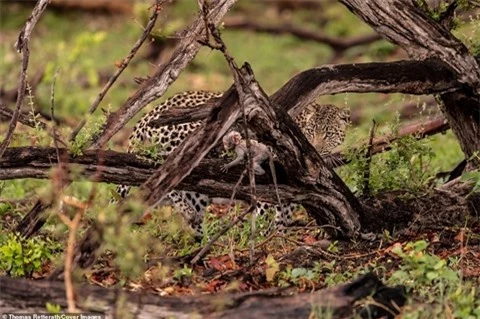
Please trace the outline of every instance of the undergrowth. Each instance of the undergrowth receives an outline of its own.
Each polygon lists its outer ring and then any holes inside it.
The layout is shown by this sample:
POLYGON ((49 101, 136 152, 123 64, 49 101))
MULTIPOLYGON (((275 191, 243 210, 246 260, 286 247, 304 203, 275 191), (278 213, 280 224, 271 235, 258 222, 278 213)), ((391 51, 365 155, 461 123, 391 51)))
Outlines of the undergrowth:
POLYGON ((342 169, 340 173, 354 193, 363 194, 364 190, 368 183, 369 190, 372 195, 382 191, 395 190, 403 190, 416 192, 424 188, 432 173, 431 162, 434 155, 434 150, 428 144, 428 139, 417 139, 416 136, 398 136, 399 121, 398 120, 389 126, 390 133, 385 136, 390 137, 394 140, 388 144, 390 150, 377 155, 373 155, 369 164, 366 156, 368 144, 364 144, 360 147, 352 147, 346 150, 346 157, 350 162, 347 168, 342 169), (365 170, 369 170, 368 180, 365 180, 365 170))

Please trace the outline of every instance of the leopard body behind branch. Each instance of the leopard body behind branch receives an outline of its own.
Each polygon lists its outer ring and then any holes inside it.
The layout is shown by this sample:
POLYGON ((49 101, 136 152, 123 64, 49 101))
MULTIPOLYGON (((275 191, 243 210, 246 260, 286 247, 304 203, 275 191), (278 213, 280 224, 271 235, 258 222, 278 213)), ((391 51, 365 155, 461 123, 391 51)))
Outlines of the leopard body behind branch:
MULTIPOLYGON (((159 119, 164 112, 172 108, 191 108, 203 105, 211 99, 218 98, 224 93, 205 91, 189 91, 176 94, 157 106, 143 117, 135 126, 129 140, 128 152, 137 153, 139 148, 150 145, 155 148, 157 157, 164 159, 190 134, 196 130, 203 122, 199 121, 164 126, 148 125, 153 121, 159 119)), ((340 109, 332 105, 320 105, 313 102, 294 119, 305 135, 321 155, 329 154, 332 149, 343 142, 347 125, 349 121, 349 111, 340 109)), ((197 237, 202 237, 202 224, 205 211, 211 200, 207 195, 196 192, 173 190, 167 196, 165 203, 172 204, 193 229, 197 237)), ((293 203, 287 203, 280 206, 273 203, 263 202, 257 202, 257 214, 262 214, 271 210, 275 211, 275 227, 279 228, 289 225, 297 205, 293 203)), ((122 184, 116 190, 121 197, 126 197, 130 188, 122 184)))

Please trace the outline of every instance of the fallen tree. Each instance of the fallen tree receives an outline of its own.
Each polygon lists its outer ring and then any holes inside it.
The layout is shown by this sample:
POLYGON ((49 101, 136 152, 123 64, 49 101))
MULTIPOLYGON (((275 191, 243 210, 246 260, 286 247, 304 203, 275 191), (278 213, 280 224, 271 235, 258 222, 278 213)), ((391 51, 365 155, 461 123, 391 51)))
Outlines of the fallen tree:
MULTIPOLYGON (((429 211, 435 211, 434 216, 440 220, 444 216, 445 223, 455 219, 461 224, 463 219, 460 217, 470 215, 469 201, 463 198, 471 191, 471 186, 466 188, 438 190, 432 189, 425 194, 411 194, 403 199, 395 199, 400 196, 402 192, 388 192, 379 194, 374 197, 359 198, 364 210, 370 213, 360 220, 362 228, 368 231, 378 232, 388 228, 404 229, 414 220, 415 215, 429 207, 429 211), (437 208, 433 209, 433 202, 437 208), (445 191, 451 192, 446 195, 445 191)), ((112 151, 86 151, 84 155, 75 156, 69 153, 64 149, 58 149, 60 156, 67 160, 74 173, 65 175, 72 181, 95 177, 95 182, 102 182, 138 186, 145 182, 155 171, 156 166, 139 158, 135 154, 120 153, 112 151)), ((0 180, 24 178, 34 178, 49 179, 57 157, 56 148, 23 147, 21 148, 8 148, 0 162, 0 180)), ((242 169, 233 167, 231 173, 218 176, 218 171, 226 160, 212 159, 203 159, 200 163, 176 188, 182 190, 197 191, 215 197, 230 197, 242 169)), ((278 190, 281 197, 286 200, 299 203, 311 201, 316 195, 313 191, 299 187, 288 186, 285 174, 278 174, 279 182, 278 190)), ((263 176, 256 176, 256 187, 258 199, 263 200, 274 201, 276 197, 270 174, 267 169, 267 174, 263 176)), ((24 236, 31 236, 42 223, 26 222, 24 219, 17 229, 22 229, 24 236), (36 229, 28 225, 38 225, 36 229)), ((248 178, 236 189, 237 199, 248 200, 250 195, 248 184, 248 178)), ((428 223, 416 221, 428 228, 428 223)))
MULTIPOLYGON (((414 56, 429 57, 423 61, 400 61, 387 64, 389 72, 385 72, 385 64, 345 65, 310 69, 293 78, 272 96, 267 97, 254 78, 252 70, 246 65, 240 71, 227 54, 224 45, 217 41, 228 61, 236 84, 220 99, 213 102, 213 107, 208 114, 204 126, 182 143, 142 185, 145 202, 150 206, 157 204, 172 189, 181 184, 235 121, 240 118, 239 104, 244 110, 246 121, 261 141, 273 147, 286 174, 289 187, 284 193, 287 199, 296 197, 288 196, 292 189, 300 190, 312 198, 298 200, 320 224, 333 224, 341 236, 352 237, 359 234, 361 220, 366 220, 361 205, 335 173, 326 165, 287 114, 287 109, 293 117, 319 95, 346 92, 397 92, 421 94, 441 94, 445 103, 447 119, 456 113, 466 124, 454 119, 454 124, 450 123, 460 140, 466 155, 473 156, 478 148, 478 141, 473 138, 478 129, 478 119, 474 118, 478 112, 478 66, 471 56, 464 52, 463 45, 443 32, 435 32, 436 25, 423 16, 420 19, 421 31, 434 38, 429 40, 422 34, 423 40, 435 54, 430 54, 416 42, 409 52, 414 56), (447 44, 444 53, 440 45, 443 39, 447 44), (459 49, 462 54, 454 56, 452 49, 459 49), (463 109, 459 108, 460 101, 467 106, 463 109)), ((118 112, 110 115, 102 132, 92 140, 91 148, 101 148, 131 118, 149 102, 160 96, 199 50, 199 42, 208 41, 208 29, 205 41, 202 24, 214 26, 232 3, 225 0, 198 18, 187 31, 170 63, 163 65, 153 77, 149 78, 118 112)), ((94 257, 94 253, 101 243, 102 232, 99 225, 95 225, 87 233, 79 248, 77 257, 82 267, 90 265, 94 257)), ((51 203, 38 202, 17 229, 24 234, 32 234, 41 226, 42 220, 38 213, 51 203)), ((423 14, 415 7, 407 6, 406 21, 423 14)), ((413 40, 406 36, 389 35, 402 45, 409 46, 413 40)), ((396 23, 388 11, 383 13, 392 25, 396 23)), ((360 5, 351 0, 349 4, 353 12, 360 5)), ((365 19, 375 24, 377 17, 370 17, 367 12, 365 19)), ((380 3, 389 6, 384 0, 374 4, 371 0, 368 5, 375 7, 380 3)), ((211 35, 217 40, 218 31, 210 29, 211 35)), ((406 32, 405 25, 400 25, 398 32, 406 32)), ((248 188, 241 186, 244 195, 249 192, 248 188)), ((119 213, 127 213, 120 206, 119 213)), ((221 189, 219 184, 209 184, 221 189)), ((403 1, 393 1, 399 5, 403 1)), ((203 183, 204 190, 209 186, 203 183)))
MULTIPOLYGON (((274 289, 265 291, 193 296, 171 297, 160 297, 143 293, 128 293, 113 289, 108 289, 92 286, 84 286, 78 287, 76 292, 77 306, 82 312, 86 312, 106 315, 106 318, 115 318, 121 311, 122 316, 128 314, 140 318, 157 318, 161 317, 188 318, 196 317, 203 318, 288 318, 299 317, 306 318, 311 314, 331 313, 333 318, 350 318, 355 312, 360 313, 371 314, 370 318, 379 318, 385 315, 399 313, 399 308, 406 302, 406 294, 402 286, 390 287, 384 286, 376 276, 369 274, 349 283, 311 293, 307 293, 291 295, 284 289, 274 289), (371 302, 366 301, 361 308, 354 304, 370 296, 374 296, 371 302), (120 306, 119 299, 124 300, 120 306)), ((45 312, 46 302, 66 308, 67 304, 63 282, 41 281, 33 281, 0 277, 0 313, 22 313, 45 312)))

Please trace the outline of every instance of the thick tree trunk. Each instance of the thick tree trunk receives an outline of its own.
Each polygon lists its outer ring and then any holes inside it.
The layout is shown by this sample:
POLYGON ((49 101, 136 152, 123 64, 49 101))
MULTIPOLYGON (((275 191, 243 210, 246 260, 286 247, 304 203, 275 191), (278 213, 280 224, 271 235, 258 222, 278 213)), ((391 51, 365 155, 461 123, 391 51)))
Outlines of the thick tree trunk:
POLYGON ((472 166, 480 168, 480 156, 474 156, 480 149, 480 67, 478 63, 462 42, 453 36, 446 28, 429 17, 422 10, 415 6, 414 1, 400 0, 340 0, 343 4, 377 31, 402 48, 413 58, 420 60, 433 57, 438 58, 451 67, 461 85, 455 93, 441 94, 441 99, 444 105, 443 111, 467 158, 471 158, 472 166))

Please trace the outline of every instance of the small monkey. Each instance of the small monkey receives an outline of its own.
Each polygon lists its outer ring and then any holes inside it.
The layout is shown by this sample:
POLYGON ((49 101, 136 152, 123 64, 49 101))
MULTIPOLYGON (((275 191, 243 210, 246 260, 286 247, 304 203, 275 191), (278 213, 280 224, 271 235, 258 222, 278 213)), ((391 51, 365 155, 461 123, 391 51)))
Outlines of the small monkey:
MULTIPOLYGON (((276 192, 278 203, 281 205, 280 197, 279 197, 274 163, 272 154, 266 145, 254 140, 250 140, 250 144, 252 152, 253 169, 256 175, 261 175, 265 174, 264 169, 259 165, 265 161, 268 160, 276 192)), ((240 164, 246 157, 248 150, 246 142, 242 137, 240 133, 236 131, 231 131, 224 136, 222 140, 223 141, 224 149, 227 151, 234 149, 237 157, 231 162, 222 166, 222 171, 225 172, 232 167, 240 164)))
MULTIPOLYGON (((248 151, 246 141, 242 137, 240 133, 236 131, 231 131, 224 136, 222 140, 223 141, 224 149, 227 151, 234 149, 236 154, 236 158, 231 162, 222 166, 222 171, 225 172, 231 167, 239 165, 246 157, 248 151)), ((253 158, 252 157, 254 171, 256 175, 264 175, 265 173, 264 169, 259 165, 267 160, 271 161, 271 169, 273 165, 273 160, 272 155, 270 151, 267 146, 254 140, 250 140, 253 158)))

